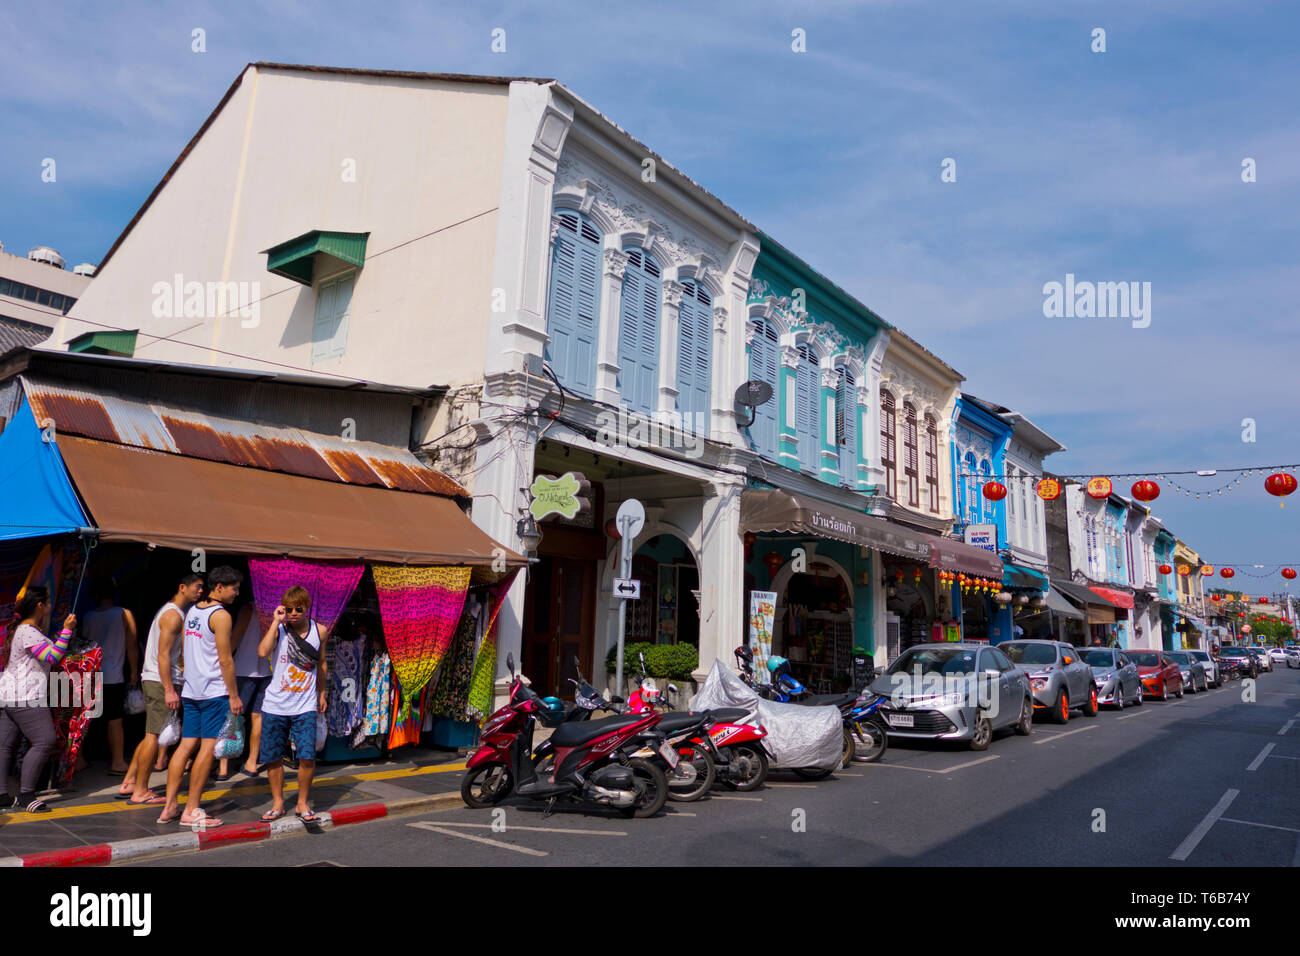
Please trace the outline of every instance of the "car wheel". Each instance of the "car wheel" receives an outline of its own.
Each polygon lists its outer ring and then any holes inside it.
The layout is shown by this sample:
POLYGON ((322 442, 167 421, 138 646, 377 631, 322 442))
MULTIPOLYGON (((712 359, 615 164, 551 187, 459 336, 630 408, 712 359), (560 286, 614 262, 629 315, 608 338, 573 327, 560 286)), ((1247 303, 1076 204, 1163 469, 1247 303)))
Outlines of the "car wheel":
POLYGON ((1116 688, 1113 694, 1113 701, 1116 711, 1122 711, 1125 705, 1122 682, 1117 684, 1116 688))
POLYGON ((992 726, 990 720, 981 714, 977 717, 973 736, 970 741, 969 748, 973 751, 986 751, 990 745, 992 737, 992 726))
POLYGON ((1066 724, 1069 718, 1069 704, 1068 695, 1063 687, 1061 688, 1052 709, 1052 721, 1059 724, 1066 724))
POLYGON ((1088 697, 1088 701, 1084 706, 1083 711, 1084 715, 1091 718, 1097 716, 1099 709, 1097 699, 1097 691, 1095 685, 1089 687, 1088 697))
POLYGON ((1016 735, 1027 736, 1032 733, 1033 723, 1033 711, 1032 698, 1027 696, 1024 700, 1020 717, 1014 727, 1016 735))
POLYGON ((1180 700, 1184 697, 1184 687, 1180 678, 1180 682, 1178 686, 1178 689, 1175 693, 1175 697, 1180 700))
POLYGON ((1166 682, 1162 681, 1161 686, 1160 701, 1168 701, 1168 688, 1166 682))
POLYGON ((1143 685, 1139 682, 1137 686, 1137 693, 1133 702, 1135 706, 1141 706, 1144 702, 1145 697, 1143 685))
POLYGON ((1190 687, 1188 688, 1188 692, 1194 694, 1197 692, 1195 684, 1195 680, 1193 676, 1190 687))

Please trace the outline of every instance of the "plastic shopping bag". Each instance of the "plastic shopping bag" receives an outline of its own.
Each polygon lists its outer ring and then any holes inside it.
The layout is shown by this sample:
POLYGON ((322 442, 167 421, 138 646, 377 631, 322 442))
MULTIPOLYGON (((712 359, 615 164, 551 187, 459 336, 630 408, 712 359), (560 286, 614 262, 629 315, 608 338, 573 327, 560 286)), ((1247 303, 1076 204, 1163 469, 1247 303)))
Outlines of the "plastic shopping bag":
POLYGON ((129 715, 137 715, 145 712, 146 708, 145 700, 142 689, 138 686, 132 686, 127 691, 124 702, 124 712, 129 715))
POLYGON ((173 746, 181 740, 182 720, 182 713, 179 709, 170 711, 170 716, 167 723, 159 735, 158 743, 160 747, 168 747, 173 746))
POLYGON ((328 736, 328 723, 326 715, 322 713, 318 713, 316 723, 316 733, 315 746, 318 753, 323 750, 326 744, 328 736))
POLYGON ((243 716, 239 714, 230 714, 227 718, 215 745, 214 756, 218 759, 230 759, 239 757, 243 753, 244 741, 244 731, 243 716))

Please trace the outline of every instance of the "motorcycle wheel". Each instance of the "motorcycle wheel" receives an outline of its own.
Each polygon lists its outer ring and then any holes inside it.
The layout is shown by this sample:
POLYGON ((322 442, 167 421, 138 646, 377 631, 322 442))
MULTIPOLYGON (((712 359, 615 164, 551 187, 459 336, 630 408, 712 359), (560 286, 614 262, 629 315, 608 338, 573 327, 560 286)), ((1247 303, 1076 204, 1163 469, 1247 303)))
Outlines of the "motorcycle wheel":
POLYGON ((888 744, 886 728, 882 723, 873 718, 857 722, 856 727, 860 738, 857 742, 855 755, 855 759, 861 762, 875 762, 880 760, 886 752, 888 744))
POLYGON ((466 805, 475 809, 485 809, 496 805, 513 791, 513 779, 510 769, 502 764, 487 764, 476 768, 465 775, 461 787, 461 796, 466 805))
POLYGON ((668 798, 680 802, 689 802, 700 799, 711 790, 716 780, 716 766, 710 753, 701 745, 693 745, 690 760, 683 758, 678 766, 679 770, 685 767, 691 767, 691 772, 686 779, 678 778, 675 771, 667 771, 665 775, 668 783, 668 798))
POLYGON ((658 814, 663 808, 668 798, 669 786, 663 771, 645 759, 636 758, 629 761, 628 766, 634 773, 639 793, 636 802, 632 807, 620 808, 620 812, 626 817, 646 818, 658 814))
POLYGON ((843 729, 844 741, 844 746, 841 764, 841 769, 847 769, 852 763, 856 755, 856 739, 852 729, 846 724, 843 729))
POLYGON ((826 778, 830 776, 835 768, 827 769, 805 768, 791 768, 793 773, 803 779, 811 781, 818 781, 826 778))
POLYGON ((744 792, 755 790, 761 787, 765 781, 769 771, 769 762, 767 756, 760 747, 748 744, 742 744, 729 748, 730 765, 732 769, 730 778, 723 782, 728 789, 744 792), (740 768, 739 774, 735 768, 740 768))

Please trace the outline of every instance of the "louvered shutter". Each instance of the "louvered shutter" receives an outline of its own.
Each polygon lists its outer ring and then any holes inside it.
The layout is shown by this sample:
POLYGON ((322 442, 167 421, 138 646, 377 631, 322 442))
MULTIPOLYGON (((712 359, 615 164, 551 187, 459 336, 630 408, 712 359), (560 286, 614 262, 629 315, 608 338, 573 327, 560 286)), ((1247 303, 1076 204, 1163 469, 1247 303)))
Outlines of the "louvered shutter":
POLYGON ((341 357, 345 354, 351 304, 355 282, 355 274, 337 281, 336 286, 334 308, 333 331, 329 345, 329 353, 331 358, 341 357))
POLYGON ((595 349, 598 320, 601 246, 600 234, 588 223, 573 213, 560 213, 560 229, 554 248, 548 309, 546 358, 561 383, 579 394, 590 397, 594 386, 595 349))
POLYGON ((774 328, 765 322, 759 322, 750 346, 750 379, 765 382, 772 387, 774 396, 756 410, 750 432, 753 450, 759 454, 772 460, 776 457, 778 422, 777 414, 781 402, 778 373, 778 336, 774 328))
POLYGON ((319 287, 318 292, 313 327, 311 360, 313 364, 325 361, 330 357, 333 335, 333 323, 336 312, 338 289, 337 283, 330 282, 319 287))
POLYGON ((798 348, 800 357, 796 375, 796 427, 800 464, 803 469, 816 472, 820 454, 819 407, 818 357, 815 351, 805 345, 798 348))
POLYGON ((885 473, 886 495, 892 498, 896 495, 896 433, 895 410, 893 398, 887 393, 883 393, 881 401, 881 446, 880 450, 883 468, 885 473))
POLYGON ((661 297, 660 270, 653 260, 640 250, 630 250, 628 254, 628 264, 624 278, 619 336, 619 385, 624 403, 632 409, 649 413, 656 407, 658 355, 658 323, 661 297))
POLYGON ((841 366, 838 386, 836 434, 839 456, 839 472, 842 480, 852 487, 856 487, 858 475, 857 458, 857 400, 854 374, 848 369, 841 366))
POLYGON ((688 427, 694 427, 703 422, 707 429, 711 372, 711 346, 712 320, 711 299, 706 289, 691 282, 685 282, 678 332, 677 370, 678 408, 685 415, 691 415, 688 427))

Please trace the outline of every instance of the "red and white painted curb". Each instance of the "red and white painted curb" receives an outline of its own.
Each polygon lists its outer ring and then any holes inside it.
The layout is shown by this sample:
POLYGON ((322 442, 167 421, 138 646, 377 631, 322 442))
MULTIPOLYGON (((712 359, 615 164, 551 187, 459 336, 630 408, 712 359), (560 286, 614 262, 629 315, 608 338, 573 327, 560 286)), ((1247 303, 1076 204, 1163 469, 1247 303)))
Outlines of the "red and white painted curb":
POLYGON ((269 823, 225 824, 214 829, 184 830, 178 833, 1 858, 0 867, 31 867, 102 866, 142 857, 187 853, 237 844, 284 837, 378 819, 400 812, 420 811, 445 802, 460 802, 459 794, 441 794, 433 796, 390 803, 375 802, 318 813, 319 821, 310 825, 291 815, 269 823))

